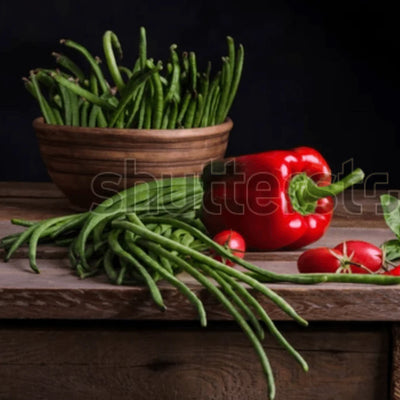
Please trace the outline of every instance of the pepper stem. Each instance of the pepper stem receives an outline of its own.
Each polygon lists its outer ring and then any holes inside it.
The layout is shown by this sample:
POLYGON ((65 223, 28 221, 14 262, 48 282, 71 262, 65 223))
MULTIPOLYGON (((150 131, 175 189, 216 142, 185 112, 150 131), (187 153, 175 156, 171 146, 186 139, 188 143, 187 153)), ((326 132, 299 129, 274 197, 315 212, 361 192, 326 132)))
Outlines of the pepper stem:
POLYGON ((324 197, 335 196, 351 186, 362 181, 365 175, 361 169, 357 168, 341 180, 327 186, 318 186, 310 177, 303 173, 295 176, 291 181, 289 187, 289 195, 294 209, 304 215, 311 213, 315 210, 317 200, 324 197))

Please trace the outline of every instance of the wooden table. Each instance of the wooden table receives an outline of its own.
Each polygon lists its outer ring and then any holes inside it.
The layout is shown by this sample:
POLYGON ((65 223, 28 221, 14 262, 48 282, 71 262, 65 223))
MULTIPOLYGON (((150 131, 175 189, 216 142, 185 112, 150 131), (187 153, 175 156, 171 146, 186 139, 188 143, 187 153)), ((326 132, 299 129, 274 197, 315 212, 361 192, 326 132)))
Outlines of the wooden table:
MULTIPOLYGON (((111 286, 104 278, 78 279, 69 267, 63 249, 44 247, 39 252, 40 275, 31 273, 26 257, 26 249, 22 249, 10 263, 0 263, 0 400, 51 399, 130 399, 257 400, 267 398, 266 385, 258 360, 248 340, 216 300, 187 276, 187 282, 203 301, 208 313, 209 325, 205 330, 199 326, 196 311, 174 288, 164 284, 161 291, 169 310, 163 313, 153 305, 146 290, 140 287, 111 286)), ((310 324, 308 328, 297 326, 265 299, 259 299, 285 335, 307 360, 310 366, 310 373, 304 373, 288 354, 268 336, 264 345, 274 368, 277 384, 277 399, 292 400, 400 399, 400 287, 386 287, 332 283, 307 286, 288 284, 274 284, 268 285, 287 299, 310 324)), ((378 244, 392 237, 379 212, 377 194, 356 192, 339 198, 334 221, 326 236, 314 246, 335 244, 344 239, 363 239, 378 244)), ((52 184, 0 183, 0 236, 19 230, 7 221, 12 217, 39 219, 71 212, 67 202, 52 184)), ((262 267, 284 272, 295 272, 298 252, 249 253, 247 258, 262 267)))

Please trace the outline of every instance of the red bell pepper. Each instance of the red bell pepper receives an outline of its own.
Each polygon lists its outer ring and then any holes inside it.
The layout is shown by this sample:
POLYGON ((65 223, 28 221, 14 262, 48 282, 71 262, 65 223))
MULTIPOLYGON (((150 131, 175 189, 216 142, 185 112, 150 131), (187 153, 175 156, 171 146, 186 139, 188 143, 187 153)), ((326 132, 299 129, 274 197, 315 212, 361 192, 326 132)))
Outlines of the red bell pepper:
POLYGON ((322 155, 314 149, 306 147, 301 147, 288 151, 271 151, 213 161, 206 166, 203 171, 204 194, 201 219, 212 236, 225 229, 235 230, 243 236, 249 249, 257 250, 296 249, 318 240, 325 232, 331 221, 334 203, 332 197, 352 185, 361 181, 365 174, 359 169, 355 170, 341 181, 331 184, 331 170, 322 155))

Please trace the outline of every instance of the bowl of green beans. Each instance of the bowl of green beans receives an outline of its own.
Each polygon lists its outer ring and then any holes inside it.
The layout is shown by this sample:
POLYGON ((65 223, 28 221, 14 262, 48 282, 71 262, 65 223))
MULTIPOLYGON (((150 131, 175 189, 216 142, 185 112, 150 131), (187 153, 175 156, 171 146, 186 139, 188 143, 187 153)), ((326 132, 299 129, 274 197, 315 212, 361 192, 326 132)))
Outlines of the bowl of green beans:
POLYGON ((55 69, 38 68, 31 71, 28 78, 23 78, 26 88, 38 102, 42 116, 33 122, 43 160, 54 183, 63 191, 74 207, 87 208, 94 202, 98 203, 120 190, 143 181, 170 177, 200 174, 204 165, 211 160, 224 157, 233 123, 228 114, 237 92, 243 69, 244 51, 242 45, 236 46, 232 37, 227 37, 228 56, 222 57, 222 68, 213 73, 210 61, 204 70, 199 68, 195 52, 179 52, 176 43, 170 46, 168 59, 164 62, 148 57, 146 30, 140 27, 138 57, 132 66, 122 65, 123 51, 117 35, 111 31, 105 31, 102 40, 105 62, 92 55, 86 47, 71 40, 60 41, 73 56, 53 52, 57 65, 55 69), (84 62, 80 65, 73 59, 79 57, 84 62))

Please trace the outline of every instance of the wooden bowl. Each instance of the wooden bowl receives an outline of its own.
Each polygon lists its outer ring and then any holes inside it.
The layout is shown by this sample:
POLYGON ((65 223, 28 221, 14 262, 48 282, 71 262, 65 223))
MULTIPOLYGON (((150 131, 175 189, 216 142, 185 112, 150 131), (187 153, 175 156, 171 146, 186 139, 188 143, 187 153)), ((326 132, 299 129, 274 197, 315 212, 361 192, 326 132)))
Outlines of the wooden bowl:
POLYGON ((211 160, 224 157, 228 141, 228 137, 233 124, 229 118, 223 124, 202 128, 157 130, 150 129, 88 128, 45 124, 43 118, 37 118, 32 122, 39 144, 41 155, 52 180, 66 196, 75 208, 88 209, 93 203, 97 204, 121 190, 147 180, 200 174, 205 163, 211 160))

